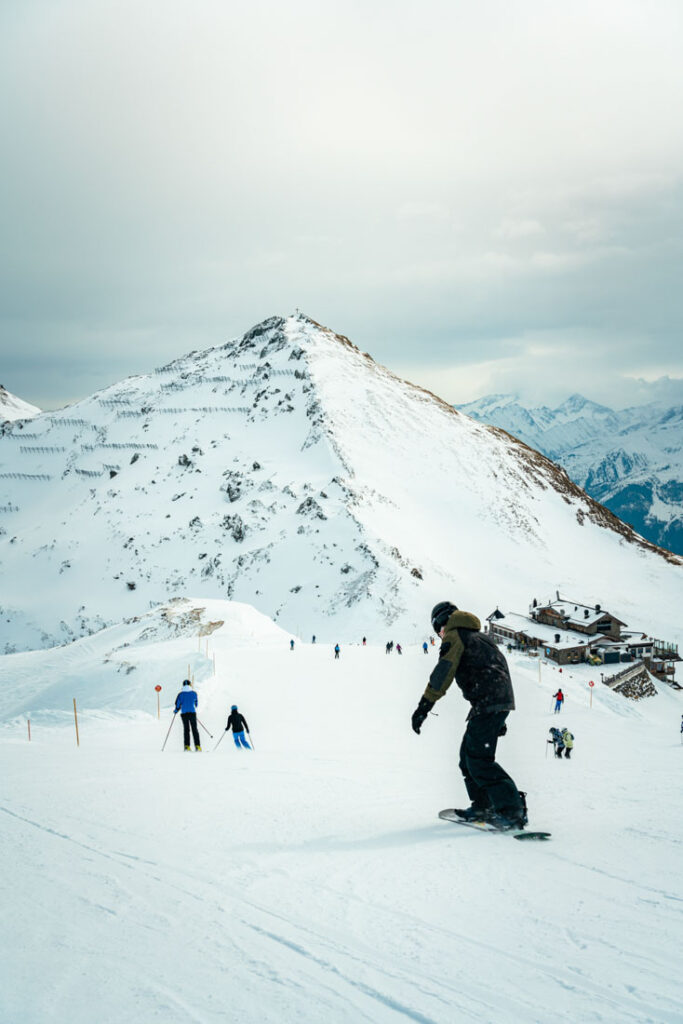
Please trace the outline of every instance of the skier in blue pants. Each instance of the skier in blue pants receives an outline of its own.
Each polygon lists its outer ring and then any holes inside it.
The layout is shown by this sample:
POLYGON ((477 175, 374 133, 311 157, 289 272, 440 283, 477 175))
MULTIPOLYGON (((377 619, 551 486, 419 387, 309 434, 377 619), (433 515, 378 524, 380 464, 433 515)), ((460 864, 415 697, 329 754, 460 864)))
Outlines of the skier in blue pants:
POLYGON ((237 749, 241 748, 252 749, 245 736, 245 728, 247 733, 250 731, 246 720, 242 714, 238 711, 237 705, 233 705, 229 716, 227 722, 225 731, 229 731, 232 727, 234 743, 237 749))

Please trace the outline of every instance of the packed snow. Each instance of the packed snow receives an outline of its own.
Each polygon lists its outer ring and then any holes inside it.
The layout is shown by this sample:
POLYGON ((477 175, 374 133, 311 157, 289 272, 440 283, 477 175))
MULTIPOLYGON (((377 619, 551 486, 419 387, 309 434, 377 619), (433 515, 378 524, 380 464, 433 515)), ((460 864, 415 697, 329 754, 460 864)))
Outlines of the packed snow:
POLYGON ((423 1022, 672 1024, 683 1019, 679 964, 683 918, 681 875, 680 696, 665 686, 651 699, 634 703, 605 688, 597 679, 591 708, 588 666, 563 671, 517 653, 509 655, 517 702, 498 758, 528 796, 531 826, 553 833, 547 844, 519 843, 502 834, 482 834, 437 820, 437 811, 467 802, 456 762, 467 707, 454 683, 416 737, 409 723, 439 648, 404 644, 404 655, 385 654, 385 641, 405 639, 393 631, 341 643, 341 659, 334 660, 332 643, 294 637, 247 605, 180 600, 62 648, 0 657, 4 726, 0 729, 3 929, 0 951, 0 1020, 25 1024, 187 1022, 423 1022), (203 752, 184 753, 172 702, 189 670, 198 693, 203 752), (231 703, 237 703, 249 722, 255 750, 238 752, 223 731, 231 703), (567 725, 576 737, 572 760, 557 761, 546 742, 550 726, 567 725), (558 683, 567 697, 561 716, 550 712, 558 683), (80 747, 76 745, 72 697, 79 708, 80 747), (161 717, 157 719, 156 685, 161 684, 161 717))

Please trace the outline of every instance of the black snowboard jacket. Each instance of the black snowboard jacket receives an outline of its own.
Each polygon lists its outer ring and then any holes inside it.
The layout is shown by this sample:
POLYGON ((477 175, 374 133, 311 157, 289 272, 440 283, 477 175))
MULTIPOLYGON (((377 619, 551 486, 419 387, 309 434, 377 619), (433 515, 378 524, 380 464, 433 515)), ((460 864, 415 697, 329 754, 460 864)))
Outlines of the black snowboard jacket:
POLYGON ((446 693, 454 678, 464 697, 472 706, 468 718, 480 714, 514 710, 515 706, 513 690, 506 659, 494 641, 480 631, 481 621, 471 613, 456 610, 451 615, 446 625, 437 664, 431 674, 423 697, 434 703, 446 693))
POLYGON ((242 714, 238 711, 231 711, 226 724, 226 731, 232 728, 233 732, 240 732, 245 730, 249 733, 249 728, 246 720, 242 714))

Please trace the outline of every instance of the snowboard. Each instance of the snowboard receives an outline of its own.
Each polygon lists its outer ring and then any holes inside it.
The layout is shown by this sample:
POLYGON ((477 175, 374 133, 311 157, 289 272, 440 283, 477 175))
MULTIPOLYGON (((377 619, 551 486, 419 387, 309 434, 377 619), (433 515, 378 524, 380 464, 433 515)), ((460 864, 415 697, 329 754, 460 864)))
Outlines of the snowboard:
POLYGON ((466 821, 458 817, 452 809, 445 809, 439 812, 439 818, 461 826, 473 828, 483 832, 494 832, 503 835, 509 835, 518 840, 525 841, 545 841, 551 838, 551 833, 543 831, 528 831, 524 829, 512 829, 503 831, 484 821, 466 821))

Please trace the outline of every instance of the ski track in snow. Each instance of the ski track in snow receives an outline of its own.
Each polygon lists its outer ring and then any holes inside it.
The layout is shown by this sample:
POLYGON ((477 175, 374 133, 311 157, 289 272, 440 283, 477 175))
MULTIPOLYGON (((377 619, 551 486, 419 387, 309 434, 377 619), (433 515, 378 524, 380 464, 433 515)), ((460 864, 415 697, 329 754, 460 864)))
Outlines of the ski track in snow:
MULTIPOLYGON (((539 684, 537 666, 518 656, 511 659, 518 706, 499 759, 530 794, 531 826, 552 830, 551 843, 530 846, 438 822, 437 809, 464 798, 456 758, 466 707, 454 686, 417 738, 408 722, 435 656, 408 646, 403 657, 386 657, 381 647, 344 647, 337 663, 327 647, 268 645, 239 648, 215 635, 218 675, 199 683, 200 716, 215 737, 203 755, 183 755, 177 725, 162 756, 159 751, 169 723, 167 702, 161 722, 143 714, 102 717, 96 710, 83 714, 79 751, 70 728, 38 715, 30 747, 17 723, 0 733, 0 764, 5 785, 2 812, 0 896, 10 922, 0 947, 0 1018, 2 1024, 195 1022, 325 1022, 526 1024, 546 1021, 597 1024, 674 1024, 683 1020, 678 961, 683 925, 680 888, 680 794, 670 789, 682 750, 662 737, 678 727, 681 700, 670 691, 638 707, 610 692, 598 693, 589 711, 584 678, 562 676, 567 702, 562 718, 578 738, 571 762, 545 757, 546 730, 558 720, 547 710, 557 677, 548 665, 539 684), (237 696, 255 733, 256 751, 239 754, 227 737, 214 755, 226 709, 237 696)), ((148 665, 185 664, 190 656, 172 641, 147 646, 148 665)), ((98 657, 95 637, 87 661, 98 657)))

